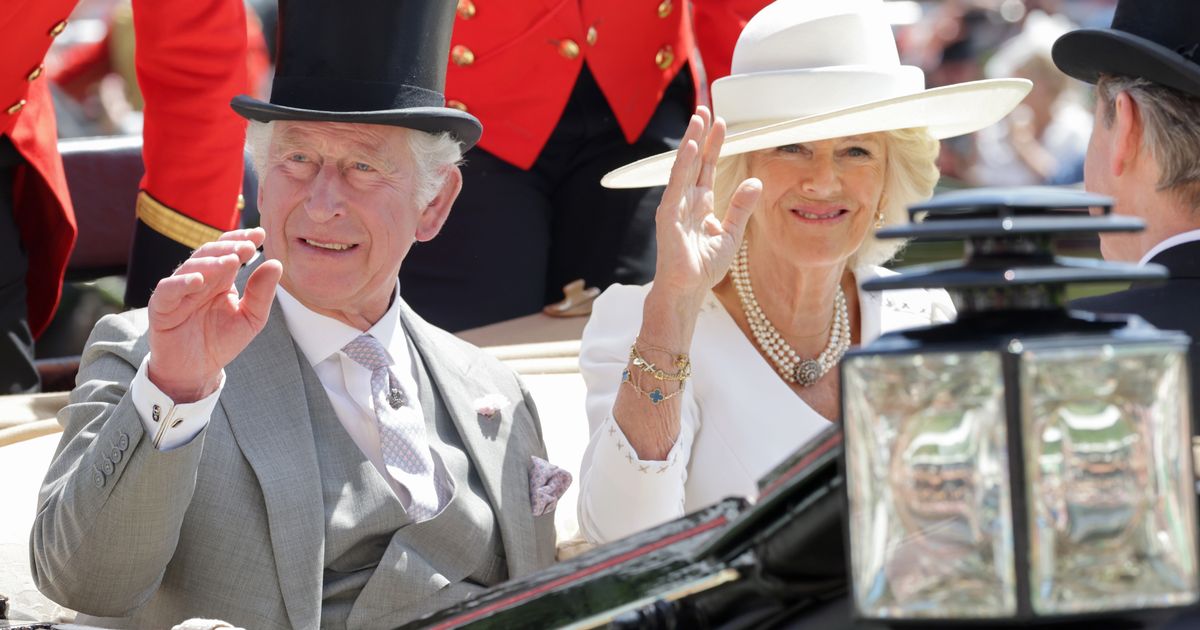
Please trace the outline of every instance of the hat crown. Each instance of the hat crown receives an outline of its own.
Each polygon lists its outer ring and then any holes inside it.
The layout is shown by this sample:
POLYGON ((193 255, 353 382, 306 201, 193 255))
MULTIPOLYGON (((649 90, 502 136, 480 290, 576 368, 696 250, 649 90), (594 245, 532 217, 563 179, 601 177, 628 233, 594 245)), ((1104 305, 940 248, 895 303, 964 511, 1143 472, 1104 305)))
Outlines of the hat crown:
POLYGON ((1200 43, 1200 2, 1194 0, 1119 0, 1110 28, 1138 36, 1177 52, 1193 51, 1193 62, 1200 62, 1200 56, 1195 53, 1196 48, 1200 43))
POLYGON ((1066 33, 1055 42, 1052 51, 1054 62, 1064 73, 1086 82, 1096 83, 1103 74, 1139 78, 1200 98, 1200 3, 1196 0, 1118 0, 1110 28, 1086 28, 1066 33))
POLYGON ((836 2, 819 2, 812 0, 777 0, 754 16, 740 35, 732 59, 732 75, 715 81, 712 90, 714 112, 725 119, 731 132, 780 121, 814 115, 881 100, 914 94, 925 89, 925 77, 919 68, 901 65, 894 37, 881 0, 840 0, 836 2))
POLYGON ((837 2, 815 2, 811 0, 779 0, 764 8, 749 21, 737 41, 731 63, 732 74, 849 66, 900 67, 900 61, 893 33, 885 15, 882 0, 841 0, 837 2))
POLYGON ((433 134, 450 133, 466 151, 478 141, 483 127, 473 115, 445 106, 444 88, 451 31, 455 20, 455 4, 449 0, 278 0, 279 8, 276 67, 269 103, 240 94, 231 101, 232 108, 247 119, 263 122, 278 120, 375 124, 399 126, 433 134))
POLYGON ((450 36, 454 20, 454 3, 442 0, 279 0, 279 25, 276 68, 271 102, 306 109, 329 111, 378 111, 405 107, 442 106, 450 36))

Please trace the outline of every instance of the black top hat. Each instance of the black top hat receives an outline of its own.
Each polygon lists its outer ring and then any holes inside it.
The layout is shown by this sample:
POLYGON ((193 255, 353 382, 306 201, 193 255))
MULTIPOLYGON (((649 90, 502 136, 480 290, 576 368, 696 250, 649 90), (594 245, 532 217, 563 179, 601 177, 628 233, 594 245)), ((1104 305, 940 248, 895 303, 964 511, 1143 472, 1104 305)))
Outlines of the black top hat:
POLYGON ((1101 73, 1140 78, 1195 96, 1200 96, 1200 3, 1196 0, 1119 0, 1110 29, 1081 29, 1065 34, 1056 41, 1052 50, 1053 61, 1065 74, 1094 84, 1101 73))
POLYGON ((450 132, 466 150, 475 144, 482 132, 482 124, 471 114, 446 107, 443 93, 450 38, 455 16, 455 3, 448 0, 279 0, 279 25, 276 68, 270 103, 240 95, 233 99, 230 106, 241 115, 254 121, 292 120, 367 123, 399 126, 433 133, 450 132))

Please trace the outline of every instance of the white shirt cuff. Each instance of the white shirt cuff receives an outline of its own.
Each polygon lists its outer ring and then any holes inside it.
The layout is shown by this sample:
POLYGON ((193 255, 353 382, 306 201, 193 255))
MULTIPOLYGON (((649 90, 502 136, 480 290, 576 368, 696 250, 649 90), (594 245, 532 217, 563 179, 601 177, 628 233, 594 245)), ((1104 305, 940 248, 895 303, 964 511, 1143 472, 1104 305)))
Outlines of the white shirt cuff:
POLYGON ((224 386, 226 376, 222 369, 219 386, 211 395, 192 403, 176 404, 148 378, 148 367, 149 353, 143 360, 130 386, 131 397, 146 433, 150 437, 155 448, 160 451, 168 451, 190 443, 207 426, 224 386))

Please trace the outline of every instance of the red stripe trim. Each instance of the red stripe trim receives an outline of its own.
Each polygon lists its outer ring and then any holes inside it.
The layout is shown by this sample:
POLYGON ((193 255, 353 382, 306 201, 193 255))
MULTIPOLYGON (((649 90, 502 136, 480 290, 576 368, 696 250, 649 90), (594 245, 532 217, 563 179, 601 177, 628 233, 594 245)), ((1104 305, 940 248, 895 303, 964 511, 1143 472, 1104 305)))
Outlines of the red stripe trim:
POLYGON ((471 622, 496 611, 531 599, 567 583, 581 579, 616 565, 699 534, 725 524, 728 518, 722 515, 714 519, 642 547, 630 551, 603 562, 562 577, 532 589, 514 595, 508 598, 488 605, 479 609, 445 621, 433 627, 434 630, 440 630, 471 622))
POLYGON ((838 433, 816 448, 804 457, 787 471, 764 488, 759 494, 760 499, 770 494, 782 484, 792 478, 813 461, 827 452, 842 441, 842 434, 838 433))

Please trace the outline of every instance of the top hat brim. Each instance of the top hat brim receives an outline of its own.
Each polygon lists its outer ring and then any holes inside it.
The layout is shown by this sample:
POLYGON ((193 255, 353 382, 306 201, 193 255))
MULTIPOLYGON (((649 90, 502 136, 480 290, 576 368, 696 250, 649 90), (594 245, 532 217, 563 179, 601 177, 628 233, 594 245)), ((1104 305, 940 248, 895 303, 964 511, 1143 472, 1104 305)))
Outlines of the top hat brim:
POLYGON ((242 95, 233 98, 230 104, 235 112, 247 119, 260 122, 287 121, 336 122, 374 124, 397 126, 432 133, 449 132, 461 145, 464 152, 476 144, 482 133, 482 125, 478 119, 469 113, 452 108, 427 106, 375 111, 323 111, 284 106, 263 101, 242 95))
POLYGON ((1052 58, 1059 69, 1067 75, 1088 83, 1096 83, 1100 74, 1111 74, 1145 79, 1196 96, 1200 96, 1200 64, 1190 61, 1179 53, 1145 38, 1115 29, 1081 29, 1065 34, 1056 41, 1052 49, 1052 58))
MULTIPOLYGON (((941 139, 970 133, 998 122, 1011 111, 1030 91, 1033 83, 1024 79, 993 79, 956 84, 922 91, 917 93, 865 103, 829 112, 746 129, 731 128, 719 152, 721 158, 748 152, 792 144, 908 128, 926 128, 934 138, 941 139)), ((607 188, 637 188, 663 185, 667 183, 677 151, 668 151, 628 164, 605 175, 600 183, 607 188)))

